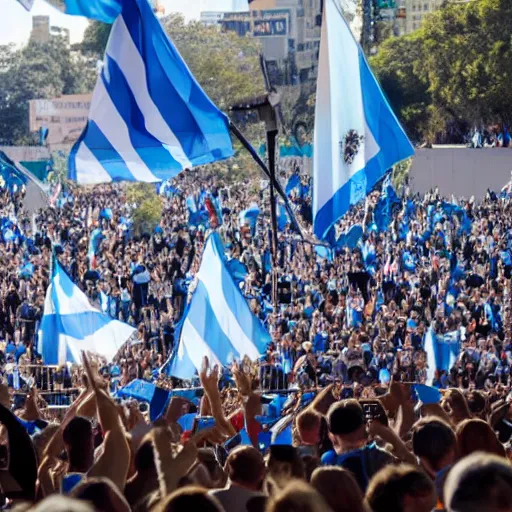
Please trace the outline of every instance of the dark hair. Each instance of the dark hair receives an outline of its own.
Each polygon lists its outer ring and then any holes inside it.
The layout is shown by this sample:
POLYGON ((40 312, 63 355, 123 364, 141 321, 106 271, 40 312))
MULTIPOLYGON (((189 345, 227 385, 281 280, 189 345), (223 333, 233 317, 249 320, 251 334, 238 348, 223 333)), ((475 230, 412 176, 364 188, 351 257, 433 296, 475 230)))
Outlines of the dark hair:
POLYGON ((364 425, 364 413, 362 408, 358 401, 354 399, 346 399, 332 405, 329 410, 327 416, 328 425, 330 432, 334 435, 343 435, 350 434, 356 431, 364 425))
POLYGON ((367 491, 366 498, 372 512, 389 512, 387 511, 399 512, 403 510, 403 500, 406 495, 413 496, 423 496, 430 493, 433 497, 435 489, 432 481, 422 470, 410 465, 404 465, 396 466, 390 465, 379 471, 371 480, 367 491))
POLYGON ((416 456, 425 458, 430 464, 435 471, 441 471, 440 462, 446 455, 449 450, 456 448, 456 437, 452 428, 445 422, 436 418, 429 417, 420 419, 413 427, 412 432, 412 443, 413 451, 416 456))
POLYGON ((478 415, 485 413, 486 405, 486 400, 482 393, 476 390, 475 390, 468 394, 467 399, 468 406, 471 413, 478 415))
POLYGON ((83 417, 77 416, 72 419, 64 429, 63 434, 63 440, 67 445, 71 446, 83 443, 84 439, 89 439, 92 435, 92 424, 88 419, 83 417))
POLYGON ((227 459, 225 468, 230 480, 237 483, 256 485, 263 477, 265 465, 263 457, 260 452, 251 446, 239 446, 230 453, 227 459))
POLYGON ((139 446, 137 450, 135 455, 134 460, 135 467, 137 471, 150 471, 156 469, 155 463, 154 450, 152 440, 149 438, 145 438, 139 446))
POLYGON ((70 465, 70 467, 73 471, 86 472, 92 466, 94 459, 93 431, 91 422, 87 419, 82 417, 74 417, 64 429, 63 434, 63 440, 67 447, 70 465))
POLYGON ((207 490, 201 487, 195 486, 188 486, 177 490, 168 496, 156 509, 159 512, 181 512, 188 511, 192 512, 197 510, 203 512, 222 512, 223 508, 217 499, 213 496, 208 494, 207 490))

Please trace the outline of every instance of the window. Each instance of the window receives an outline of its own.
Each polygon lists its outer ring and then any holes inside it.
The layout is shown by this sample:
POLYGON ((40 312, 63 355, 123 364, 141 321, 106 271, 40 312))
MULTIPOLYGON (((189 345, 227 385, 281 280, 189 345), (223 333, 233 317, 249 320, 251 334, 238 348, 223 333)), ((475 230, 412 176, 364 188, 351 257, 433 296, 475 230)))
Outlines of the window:
POLYGON ((424 11, 428 11, 429 10, 429 6, 428 3, 424 3, 423 5, 423 9, 424 11))

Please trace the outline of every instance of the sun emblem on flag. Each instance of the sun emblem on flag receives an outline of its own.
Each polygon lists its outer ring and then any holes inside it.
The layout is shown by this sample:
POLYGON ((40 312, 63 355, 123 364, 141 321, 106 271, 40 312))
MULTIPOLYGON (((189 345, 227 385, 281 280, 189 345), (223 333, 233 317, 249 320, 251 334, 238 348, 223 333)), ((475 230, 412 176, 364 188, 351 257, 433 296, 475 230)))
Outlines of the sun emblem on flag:
POLYGON ((364 139, 364 136, 359 134, 356 130, 352 129, 347 132, 347 133, 342 141, 340 141, 340 149, 342 152, 345 163, 349 165, 353 163, 354 160, 360 149, 360 147, 364 139))

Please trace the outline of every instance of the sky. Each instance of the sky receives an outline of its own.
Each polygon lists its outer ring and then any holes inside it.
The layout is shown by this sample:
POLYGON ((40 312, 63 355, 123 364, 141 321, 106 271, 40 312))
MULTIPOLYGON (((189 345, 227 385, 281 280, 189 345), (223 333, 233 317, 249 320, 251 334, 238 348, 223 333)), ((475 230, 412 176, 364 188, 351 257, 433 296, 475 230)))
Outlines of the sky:
MULTIPOLYGON (((0 36, 0 44, 16 43, 18 45, 25 43, 29 38, 32 24, 31 15, 50 15, 50 25, 64 27, 70 30, 72 44, 81 41, 83 33, 89 22, 84 18, 66 15, 56 9, 42 0, 35 0, 32 12, 27 12, 17 0, 0 0, 0 36)), ((181 12, 187 20, 199 18, 200 12, 205 11, 218 11, 229 10, 234 0, 159 0, 165 8, 167 14, 174 12, 181 12)))

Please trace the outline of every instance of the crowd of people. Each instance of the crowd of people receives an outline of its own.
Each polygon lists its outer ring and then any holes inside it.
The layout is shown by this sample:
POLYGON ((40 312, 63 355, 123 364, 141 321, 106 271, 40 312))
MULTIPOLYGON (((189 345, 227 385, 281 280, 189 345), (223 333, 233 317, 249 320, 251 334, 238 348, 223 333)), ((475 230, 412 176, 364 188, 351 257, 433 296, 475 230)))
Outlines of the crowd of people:
MULTIPOLYGON (((161 223, 149 231, 135 227, 126 187, 118 184, 84 188, 65 187, 53 205, 30 218, 23 209, 23 191, 4 190, 1 197, 0 292, 0 364, 4 381, 0 389, 3 459, 0 484, 6 506, 38 510, 185 510, 192 507, 225 512, 267 511, 507 511, 512 503, 512 470, 508 462, 512 429, 510 373, 512 361, 512 198, 490 192, 482 201, 440 198, 436 193, 397 196, 389 182, 348 213, 331 233, 332 249, 303 240, 279 206, 277 307, 272 298, 272 261, 268 183, 256 181, 227 185, 206 171, 186 172, 158 188, 165 202, 161 223), (167 375, 165 362, 179 341, 174 333, 192 291, 204 244, 211 228, 220 232, 229 261, 238 261, 236 279, 253 312, 269 330, 273 341, 260 361, 217 370, 207 362, 195 381, 184 382, 167 375), (83 366, 66 366, 47 372, 37 351, 37 334, 51 273, 52 254, 101 311, 137 327, 137 333, 110 364, 89 357, 83 366), (153 419, 139 402, 117 400, 114 392, 139 378, 167 389, 200 388, 193 398, 175 393, 162 416, 153 419), (59 421, 49 414, 43 390, 56 390, 72 388, 78 395, 59 421), (182 419, 196 415, 191 425, 182 419)), ((311 226, 311 184, 309 178, 295 174, 282 179, 296 215, 306 234, 311 226)))

